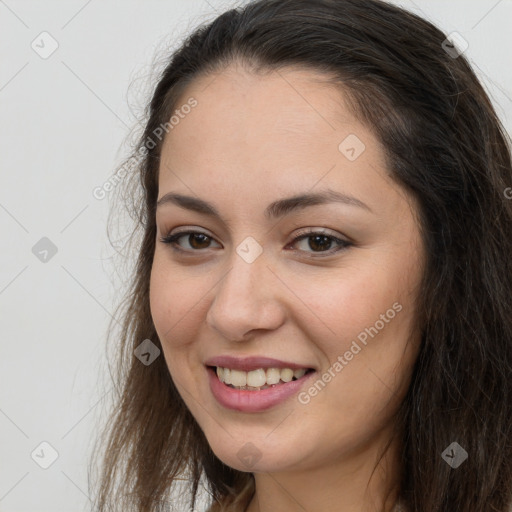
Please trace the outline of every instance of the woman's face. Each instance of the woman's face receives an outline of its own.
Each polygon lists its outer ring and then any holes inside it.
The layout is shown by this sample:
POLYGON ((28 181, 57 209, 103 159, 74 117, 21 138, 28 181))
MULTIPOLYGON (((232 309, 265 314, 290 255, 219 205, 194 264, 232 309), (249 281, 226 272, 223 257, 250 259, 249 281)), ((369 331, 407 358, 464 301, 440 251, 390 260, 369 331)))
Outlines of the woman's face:
POLYGON ((193 109, 186 108, 165 139, 160 163, 156 245, 150 285, 151 312, 172 379, 216 455, 227 465, 242 471, 271 472, 329 467, 381 446, 409 384, 420 338, 413 330, 414 309, 423 267, 423 248, 413 212, 414 204, 401 188, 387 177, 383 149, 373 134, 351 115, 339 90, 321 83, 311 72, 290 69, 262 77, 232 67, 222 73, 195 80, 176 106, 177 110, 192 97, 198 102, 193 109), (179 234, 171 245, 160 238, 179 234))

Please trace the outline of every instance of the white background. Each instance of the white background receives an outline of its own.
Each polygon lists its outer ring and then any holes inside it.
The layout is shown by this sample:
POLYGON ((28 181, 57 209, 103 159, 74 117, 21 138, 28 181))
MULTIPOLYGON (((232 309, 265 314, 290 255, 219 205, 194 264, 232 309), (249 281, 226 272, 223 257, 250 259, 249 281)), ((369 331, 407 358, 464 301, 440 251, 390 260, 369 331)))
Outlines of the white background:
MULTIPOLYGON (((92 196, 92 190, 107 181, 126 154, 125 140, 140 115, 152 85, 151 67, 155 57, 161 59, 165 46, 173 47, 198 24, 210 20, 235 3, 210 0, 82 0, 78 1, 0 0, 0 150, 1 160, 0 183, 0 512, 67 512, 91 510, 87 492, 87 462, 101 410, 108 402, 110 386, 105 371, 105 338, 107 323, 114 309, 117 278, 112 265, 114 250, 109 244, 106 233, 108 198, 100 201, 92 196), (60 457, 47 469, 40 468, 30 456, 43 440, 53 445, 60 457), (40 57, 30 45, 45 30, 58 42, 59 47, 47 60, 40 57), (43 236, 49 238, 59 251, 44 264, 31 251, 43 236)), ((414 1, 395 2, 428 18, 447 33, 458 31, 470 44, 465 53, 484 83, 509 133, 512 128, 512 70, 509 63, 512 49, 512 0, 502 0, 414 1)))

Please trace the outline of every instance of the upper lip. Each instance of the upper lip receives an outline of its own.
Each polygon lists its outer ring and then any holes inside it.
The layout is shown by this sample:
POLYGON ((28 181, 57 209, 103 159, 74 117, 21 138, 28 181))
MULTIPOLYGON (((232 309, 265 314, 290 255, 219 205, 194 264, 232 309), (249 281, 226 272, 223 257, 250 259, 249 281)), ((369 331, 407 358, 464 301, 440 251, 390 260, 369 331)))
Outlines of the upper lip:
POLYGON ((238 357, 227 355, 223 355, 219 356, 213 357, 205 361, 205 366, 213 366, 234 369, 248 372, 254 370, 261 368, 282 368, 299 369, 303 368, 308 369, 313 367, 306 364, 299 364, 295 363, 262 356, 238 357))

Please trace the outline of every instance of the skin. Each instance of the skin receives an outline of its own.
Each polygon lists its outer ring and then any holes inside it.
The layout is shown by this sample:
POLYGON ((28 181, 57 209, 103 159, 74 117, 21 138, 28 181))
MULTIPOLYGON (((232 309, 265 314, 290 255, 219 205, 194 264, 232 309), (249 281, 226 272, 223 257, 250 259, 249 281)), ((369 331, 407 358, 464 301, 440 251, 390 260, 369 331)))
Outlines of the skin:
POLYGON ((322 76, 309 71, 291 68, 261 76, 234 65, 212 76, 197 78, 181 98, 178 107, 192 95, 199 103, 165 138, 159 173, 159 199, 170 191, 201 198, 213 204, 222 216, 220 220, 167 203, 156 209, 157 236, 150 285, 151 312, 172 379, 218 458, 231 467, 255 474, 256 492, 248 512, 337 511, 351 512, 392 510, 397 498, 384 496, 397 482, 401 460, 399 443, 394 440, 370 481, 371 474, 390 435, 396 411, 406 392, 419 346, 419 335, 413 331, 414 312, 423 268, 423 247, 415 214, 417 204, 387 174, 383 149, 373 133, 350 113, 340 89, 322 82, 322 76), (246 413, 222 408, 211 392, 203 361, 215 355, 267 356, 319 369, 317 378, 348 350, 359 334, 382 318, 395 302, 403 307, 306 405, 293 396, 280 405, 259 413, 246 413), (271 221, 264 216, 265 207, 275 200, 327 188, 354 196, 371 209, 338 203, 311 206, 271 221), (314 232, 324 228, 328 234, 354 244, 335 253, 336 241, 320 246, 311 238, 292 242, 305 229, 314 232), (211 237, 204 240, 184 236, 177 242, 188 254, 177 254, 159 238, 190 227, 211 237), (258 241, 264 251, 253 263, 247 263, 235 250, 249 235, 258 241), (337 147, 350 134, 356 134, 366 149, 352 162, 337 147), (236 453, 250 440, 262 457, 249 469, 236 453))

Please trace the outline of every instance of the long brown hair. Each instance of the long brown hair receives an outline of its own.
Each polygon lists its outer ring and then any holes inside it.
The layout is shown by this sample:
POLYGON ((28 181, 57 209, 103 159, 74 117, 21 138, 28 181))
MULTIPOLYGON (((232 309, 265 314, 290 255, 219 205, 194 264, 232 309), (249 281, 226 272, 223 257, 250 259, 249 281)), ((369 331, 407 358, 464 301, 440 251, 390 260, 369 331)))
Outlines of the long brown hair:
POLYGON ((489 99, 465 57, 445 41, 447 36, 431 23, 407 11, 378 0, 260 0, 226 12, 194 31, 168 59, 147 109, 144 131, 137 143, 129 176, 121 184, 123 197, 136 222, 129 248, 138 256, 124 300, 114 315, 122 319, 121 328, 113 335, 117 364, 115 375, 116 402, 93 459, 102 456, 99 481, 92 486, 97 511, 152 512, 161 509, 174 485, 184 480, 190 491, 190 508, 194 508, 200 483, 204 482, 218 510, 243 509, 254 492, 254 475, 227 467, 212 452, 205 437, 174 386, 163 356, 146 367, 134 355, 135 348, 147 338, 161 349, 149 309, 149 283, 156 236, 155 217, 162 138, 154 136, 180 106, 176 103, 193 79, 221 70, 237 61, 259 74, 293 65, 320 72, 348 96, 355 115, 372 129, 385 148, 389 174, 419 202, 418 218, 428 260, 421 287, 418 321, 423 339, 409 390, 395 420, 405 433, 400 498, 413 512, 508 512, 512 496, 512 202, 506 190, 512 191, 511 143, 489 99), (468 459, 456 470, 444 461, 441 453, 455 441, 468 452, 468 459))

